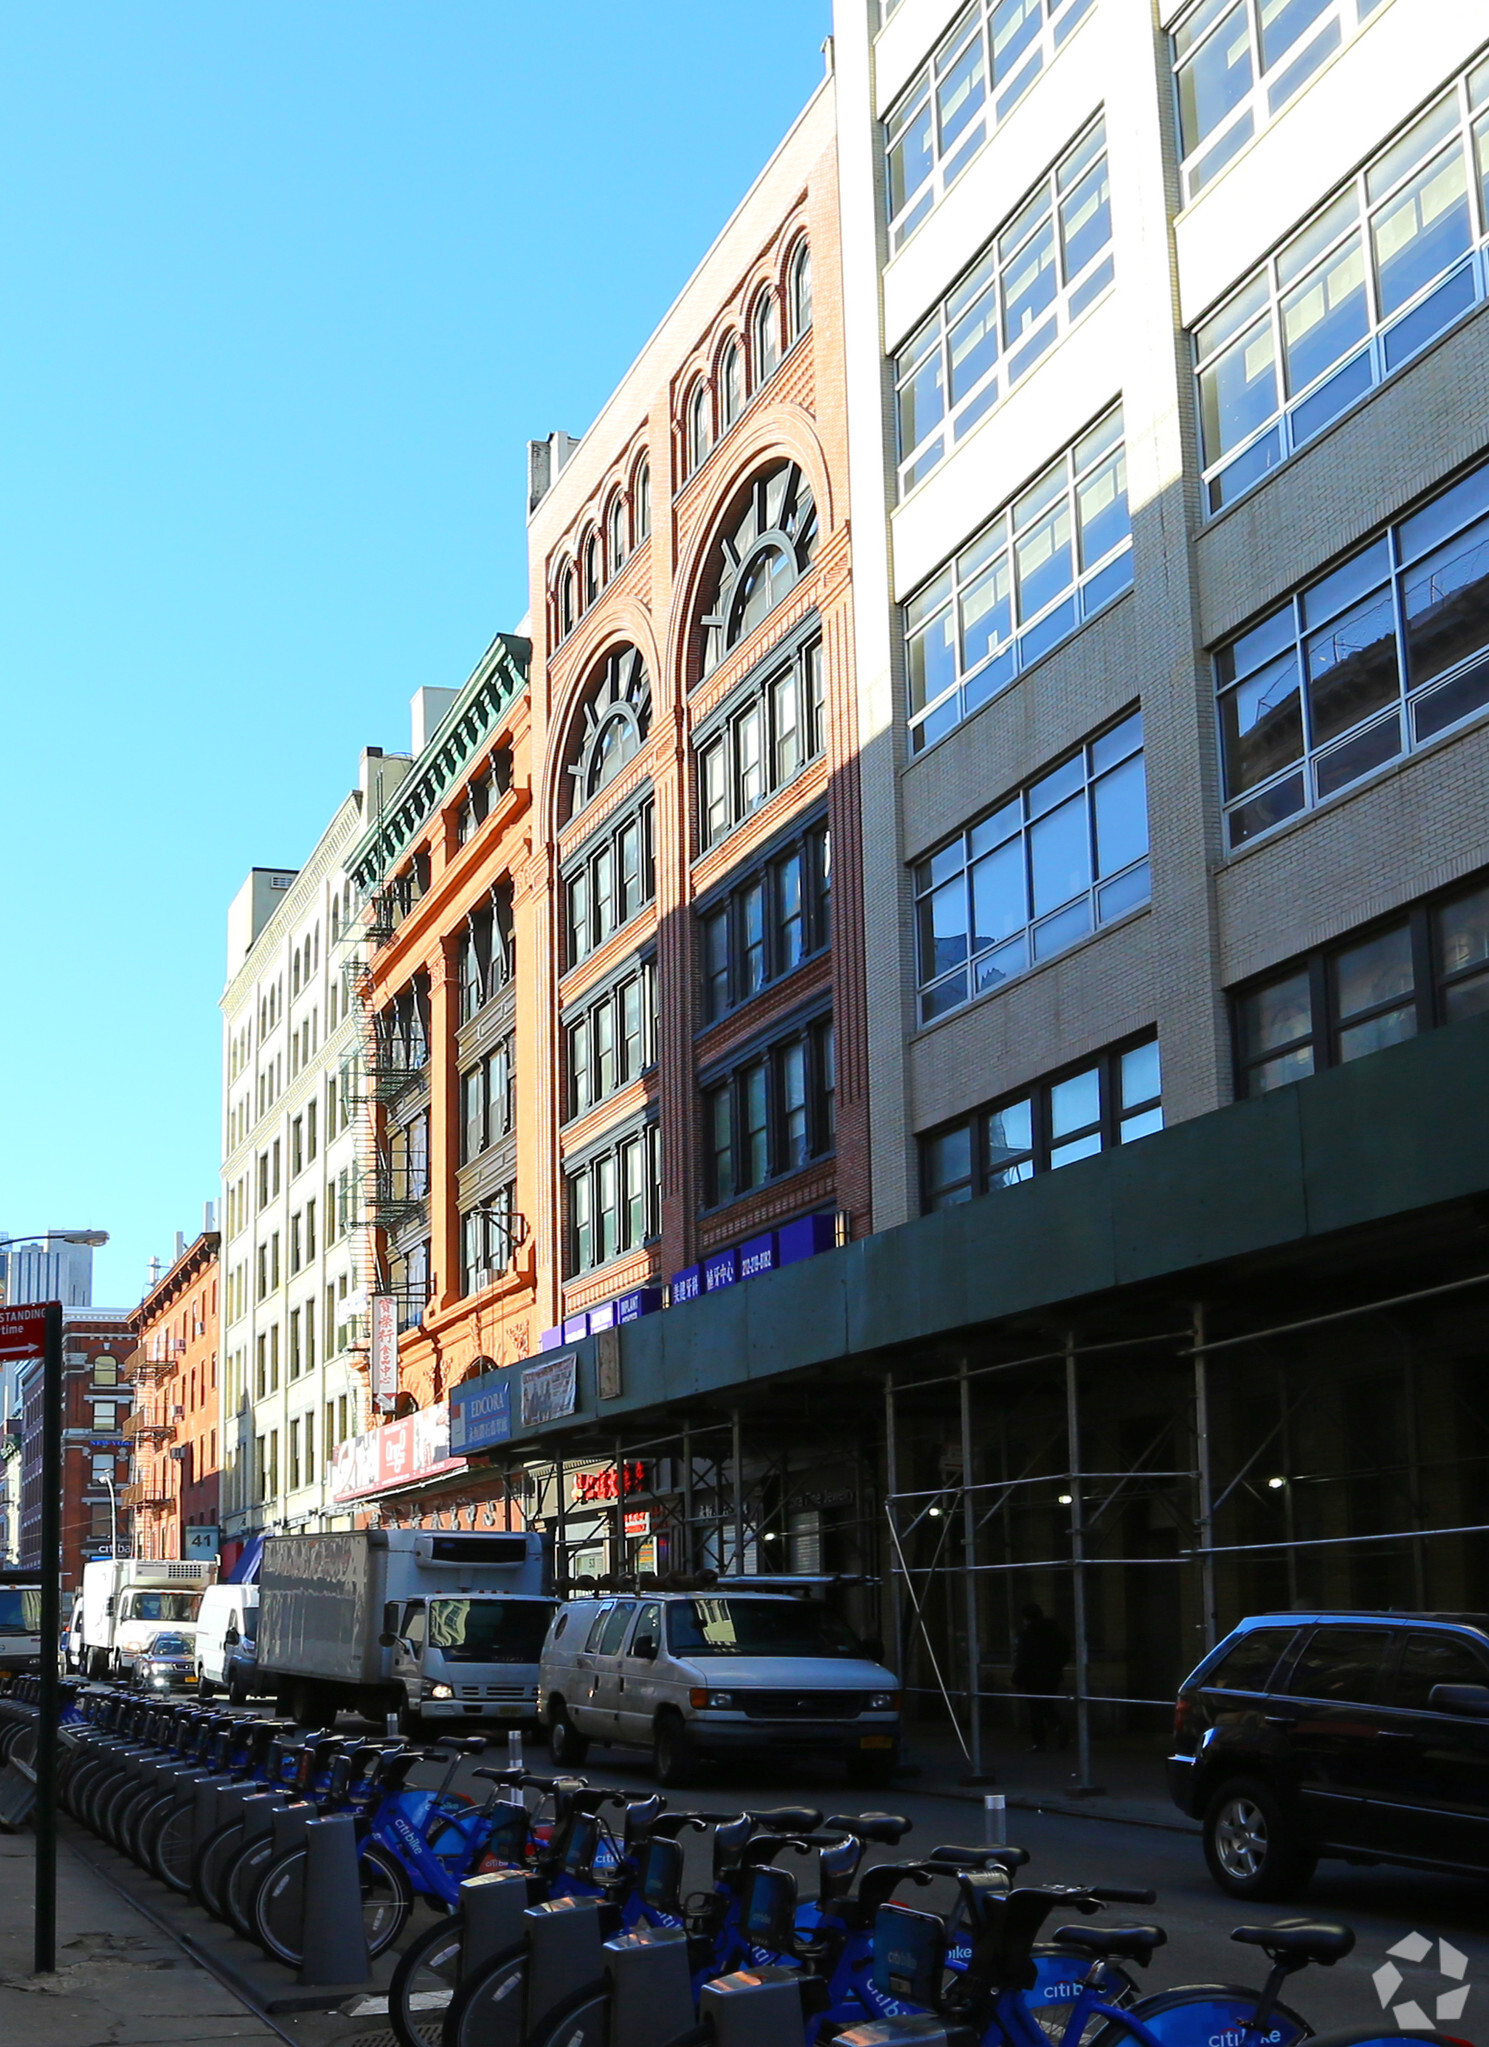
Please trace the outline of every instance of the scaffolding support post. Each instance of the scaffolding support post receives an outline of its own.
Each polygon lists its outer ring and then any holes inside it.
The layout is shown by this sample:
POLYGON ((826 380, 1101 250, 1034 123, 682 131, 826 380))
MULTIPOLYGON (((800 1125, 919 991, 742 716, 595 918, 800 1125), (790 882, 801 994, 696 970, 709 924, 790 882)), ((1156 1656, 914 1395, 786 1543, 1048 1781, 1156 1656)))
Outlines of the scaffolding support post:
POLYGON ((625 1466, 621 1441, 617 1437, 614 1450, 615 1490, 612 1531, 613 1572, 625 1573, 629 1561, 625 1533, 625 1466))
MULTIPOLYGON (((898 1464, 895 1393, 893 1374, 886 1371, 884 1383, 886 1466, 886 1509, 893 1534, 895 1505, 898 1493, 898 1464)), ((890 1628, 894 1658, 892 1666, 903 1687, 906 1681, 903 1617, 903 1596, 901 1576, 897 1571, 897 1554, 889 1556, 890 1628)))
POLYGON ((744 1505, 741 1416, 737 1406, 731 1413, 731 1456, 734 1500, 733 1509, 734 1544, 733 1571, 737 1574, 745 1570, 744 1551, 744 1505))
POLYGON ((1205 1316, 1203 1304, 1196 1302, 1192 1310, 1198 1542, 1200 1554, 1200 1579, 1204 1648, 1212 1648, 1219 1639, 1214 1558, 1214 1512, 1211 1461, 1208 1372, 1208 1359, 1205 1344, 1205 1316))
POLYGON ((966 1616, 967 1700, 970 1741, 970 1782, 984 1781, 980 1684, 981 1653, 976 1566, 976 1538, 977 1522, 974 1486, 970 1388, 966 1356, 960 1360, 959 1383, 962 1472, 962 1495, 966 1616))
POLYGON ((668 1559, 669 1567, 690 1575, 695 1569, 693 1474, 692 1435, 690 1423, 685 1423, 682 1436, 683 1473, 682 1478, 683 1518, 682 1540, 683 1554, 679 1560, 668 1559))
POLYGON ((1070 1495, 1070 1524, 1075 1652, 1077 1747, 1076 1792, 1093 1795, 1099 1789, 1092 1780, 1089 1688, 1089 1657, 1086 1588, 1084 1516, 1080 1472, 1081 1465, 1078 1368, 1074 1332, 1067 1332, 1065 1340, 1065 1372, 1070 1495))
POLYGON ((566 1583, 571 1577, 567 1543, 564 1458, 561 1451, 556 1454, 553 1467, 556 1493, 556 1518, 555 1545, 558 1576, 566 1583))

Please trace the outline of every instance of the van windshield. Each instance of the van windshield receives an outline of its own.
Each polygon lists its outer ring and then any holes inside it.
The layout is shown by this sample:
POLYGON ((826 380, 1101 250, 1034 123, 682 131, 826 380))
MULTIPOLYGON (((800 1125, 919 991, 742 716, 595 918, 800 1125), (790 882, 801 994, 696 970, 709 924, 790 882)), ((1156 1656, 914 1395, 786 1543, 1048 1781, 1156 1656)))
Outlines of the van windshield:
POLYGON ((863 1658, 864 1650, 843 1621, 820 1605, 802 1599, 728 1598, 699 1598, 671 1603, 668 1608, 668 1641, 672 1652, 696 1658, 754 1655, 863 1658))
POLYGON ((202 1595, 198 1592, 136 1592, 130 1595, 126 1617, 137 1620, 166 1622, 193 1622, 197 1617, 202 1595))
POLYGON ((39 1587, 0 1587, 0 1632, 39 1633, 41 1596, 39 1587))
POLYGON ((553 1613, 552 1603, 541 1600, 438 1598, 431 1601, 429 1611, 429 1643, 449 1661, 493 1663, 536 1663, 553 1613))

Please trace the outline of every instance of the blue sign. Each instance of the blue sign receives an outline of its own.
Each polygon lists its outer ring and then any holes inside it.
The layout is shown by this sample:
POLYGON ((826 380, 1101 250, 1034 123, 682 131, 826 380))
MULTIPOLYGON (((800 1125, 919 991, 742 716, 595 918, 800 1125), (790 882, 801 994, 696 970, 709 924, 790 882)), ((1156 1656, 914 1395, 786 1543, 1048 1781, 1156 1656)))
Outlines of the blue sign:
POLYGON ((511 1436, 511 1382, 506 1375, 491 1375, 452 1388, 449 1403, 451 1456, 460 1456, 507 1441, 511 1436))
POLYGON ((674 1274, 671 1283, 671 1301, 674 1306, 699 1298, 703 1290, 703 1267, 698 1263, 674 1274))
POLYGON ((739 1278, 743 1281, 759 1274, 775 1270, 778 1264, 778 1242, 776 1233, 772 1231, 748 1241, 739 1248, 739 1278))
POLYGON ((835 1247, 836 1237, 835 1221, 832 1216, 818 1213, 799 1218, 783 1225, 778 1232, 780 1264, 785 1265, 812 1257, 835 1247))
MULTIPOLYGON (((662 1304, 662 1294, 660 1288, 644 1288, 633 1291, 621 1297, 612 1304, 615 1311, 614 1319, 617 1324, 628 1323, 648 1314, 660 1311, 662 1304)), ((594 1312, 591 1310, 591 1325, 594 1326, 594 1312)))
POLYGON ((734 1247, 711 1255, 704 1263, 704 1291, 711 1292, 736 1284, 740 1275, 738 1253, 734 1247))
POLYGON ((562 1325, 562 1339, 565 1344, 581 1341, 589 1332, 589 1314, 583 1311, 573 1316, 566 1317, 562 1325))

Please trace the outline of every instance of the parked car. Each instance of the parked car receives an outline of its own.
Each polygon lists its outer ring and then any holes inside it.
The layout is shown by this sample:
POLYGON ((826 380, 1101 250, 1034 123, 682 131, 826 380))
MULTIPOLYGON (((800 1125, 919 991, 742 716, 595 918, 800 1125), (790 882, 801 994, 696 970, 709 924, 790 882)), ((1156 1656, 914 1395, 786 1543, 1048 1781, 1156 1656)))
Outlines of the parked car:
POLYGON ((132 1682, 141 1689, 159 1693, 174 1690, 195 1689, 197 1684, 195 1645, 189 1633, 162 1628, 146 1638, 138 1650, 132 1666, 132 1682))
POLYGON ((224 1688, 233 1704, 245 1703, 254 1690, 259 1589, 255 1584, 215 1584, 204 1590, 196 1622, 197 1673, 200 1695, 205 1698, 224 1688))
POLYGON ((1168 1780, 1177 1805, 1202 1822, 1205 1855, 1216 1884, 1238 1898, 1286 1897, 1306 1886, 1320 1857, 1489 1875, 1489 1615, 1315 1612, 1262 1615, 1245 1620, 1180 1686, 1168 1780))
POLYGON ((898 1681, 880 1662, 879 1644, 861 1641, 822 1599, 720 1586, 705 1592, 573 1598, 556 1612, 542 1650, 538 1701, 556 1762, 565 1768, 581 1762, 591 1741, 651 1749, 660 1784, 686 1785, 700 1759, 763 1754, 843 1758, 855 1782, 882 1785, 897 1765, 900 1728, 898 1681))

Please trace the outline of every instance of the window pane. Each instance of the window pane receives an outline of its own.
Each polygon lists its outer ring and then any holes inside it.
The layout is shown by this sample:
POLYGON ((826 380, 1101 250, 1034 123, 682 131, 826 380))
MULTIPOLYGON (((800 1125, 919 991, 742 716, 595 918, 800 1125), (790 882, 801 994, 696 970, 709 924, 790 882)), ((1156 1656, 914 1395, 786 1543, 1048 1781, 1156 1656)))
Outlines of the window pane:
POLYGON ((973 920, 971 949, 975 954, 1022 929, 1029 920, 1023 841, 1016 837, 988 856, 976 862, 971 869, 973 920))
POLYGON ((1032 1103, 1028 1098, 1005 1105, 989 1113, 986 1119, 985 1136, 989 1185, 1012 1184, 1016 1180, 1028 1177, 1027 1172, 1020 1169, 1020 1162, 1027 1161, 1032 1151, 1032 1103))
POLYGON ((928 1210, 935 1210, 969 1200, 973 1194, 970 1128, 964 1125, 956 1129, 925 1140, 923 1146, 925 1200, 928 1210))
POLYGON ((1050 1132, 1052 1140, 1061 1140, 1100 1122, 1100 1069, 1093 1067, 1051 1087, 1049 1092, 1050 1108, 1050 1132))
POLYGON ((1227 795, 1233 796, 1261 782, 1303 755, 1303 732, 1296 656, 1290 653, 1236 687, 1221 699, 1221 718, 1227 795))
POLYGON ((959 876, 937 889, 919 904, 920 964, 922 982, 929 982, 967 958, 967 891, 964 879, 959 876))
POLYGON ((1282 300, 1282 318, 1288 393, 1298 393, 1364 338, 1369 326, 1362 243, 1358 232, 1282 300))
POLYGON ((1438 1684, 1489 1684, 1489 1671, 1471 1644, 1463 1638, 1444 1634, 1413 1634, 1407 1638, 1395 1676, 1392 1703, 1399 1709, 1429 1711, 1431 1689, 1438 1684))
POLYGON ((961 600, 961 649, 963 674, 970 674, 989 654, 1008 639, 1012 629, 1010 564, 1007 554, 1000 554, 986 571, 967 586, 961 600))
POLYGON ((891 216, 897 216, 910 198, 930 176, 933 162, 930 109, 928 103, 920 106, 906 118, 902 130, 891 142, 887 155, 888 177, 888 200, 891 216))
POLYGON ((978 385, 997 359, 998 348, 997 301, 995 287, 990 282, 954 322, 949 335, 951 402, 954 406, 978 385))
POLYGON ((1065 281, 1075 278, 1110 240, 1111 232, 1108 170, 1104 152, 1072 190, 1064 194, 1060 203, 1060 225, 1065 281))
POLYGON ((1200 376, 1200 399, 1205 462, 1212 463, 1259 428, 1277 409, 1278 398, 1274 339, 1270 317, 1264 317, 1221 354, 1200 376))
POLYGON ((1077 486, 1077 498, 1080 532, 1080 565, 1084 571, 1128 538, 1130 532, 1125 473, 1125 451, 1120 449, 1077 486))
POLYGON ((758 879, 742 891, 739 899, 742 948, 740 983, 740 1000, 756 993, 764 984, 765 974, 764 927, 764 896, 763 885, 758 879))
POLYGON ((1455 974, 1489 962, 1489 888, 1483 888, 1444 906, 1437 913, 1437 956, 1439 972, 1445 975, 1455 974))
POLYGON ((778 1058, 778 1070, 783 1148, 782 1169, 791 1170, 804 1164, 809 1154, 809 1140, 806 1079, 806 1048, 804 1040, 796 1039, 783 1048, 778 1058))
POLYGON ((709 1099, 709 1119, 713 1167, 714 1199, 722 1201, 731 1198, 733 1190, 732 1148, 731 1137, 732 1125, 730 1089, 726 1086, 714 1091, 709 1099))
POLYGON ((1309 975, 1303 971, 1256 991, 1244 998, 1240 1009, 1243 1051, 1248 1058, 1284 1047, 1312 1033, 1311 997, 1309 975))
POLYGON ((980 24, 974 24, 967 41, 941 72, 936 92, 936 101, 942 154, 949 152, 983 104, 986 88, 984 52, 980 24))
POLYGON ((1413 686, 1440 674, 1489 643, 1489 520, 1483 520, 1413 569, 1405 590, 1409 668, 1413 686))
POLYGON ((794 670, 773 683, 771 694, 772 708, 772 734, 774 750, 773 785, 779 786, 795 774, 803 759, 799 714, 799 700, 797 678, 794 670))
POLYGON ((1382 1663, 1391 1638, 1385 1630, 1327 1627, 1316 1630, 1294 1667, 1288 1690, 1299 1697, 1366 1703, 1378 1698, 1382 1663))
POLYGON ((1147 854, 1148 844, 1144 759, 1139 753, 1096 782, 1094 790, 1098 874, 1104 878, 1147 854))
POLYGON ((1334 966, 1336 1012, 1342 1020, 1412 993, 1414 981, 1409 927, 1404 924, 1336 956, 1334 966))
POLYGON ((953 615, 950 608, 908 641, 908 678, 910 710, 913 716, 938 699, 957 680, 953 639, 953 615))
POLYGON ((1120 1099, 1123 1112, 1128 1113, 1138 1106, 1158 1098, 1161 1091, 1159 1048, 1156 1038, 1121 1055, 1119 1070, 1120 1099))
POLYGON ((1016 541, 1019 617, 1021 624, 1061 595, 1074 579, 1073 540, 1070 507, 1062 489, 1061 499, 1050 512, 1016 541))
POLYGON ((1372 230, 1381 314, 1388 315, 1449 266, 1471 246, 1472 234, 1468 205, 1466 168, 1461 145, 1457 142, 1429 165, 1373 218, 1372 230))
POLYGON ((1399 696, 1394 602, 1389 590, 1365 602, 1310 639, 1307 646, 1311 735, 1314 744, 1322 744, 1351 728, 1399 696))
POLYGON ((797 852, 777 864, 775 870, 777 926, 775 972, 788 973, 800 963, 806 952, 802 881, 801 853, 797 852))
POLYGON ((1250 38, 1244 5, 1236 5, 1222 20, 1219 27, 1179 73, 1182 148, 1186 155, 1217 126, 1240 101, 1252 83, 1250 38))
POLYGON ((741 816, 758 805, 764 794, 760 709, 757 703, 736 720, 734 731, 736 752, 737 808, 741 816))
POLYGON ((1041 317, 1054 300, 1058 289, 1055 248, 1055 226, 1047 216, 1037 230, 1007 263, 1003 275, 1003 335, 1005 347, 1011 348, 1041 317))
POLYGON ((1262 67, 1264 71, 1271 68, 1332 4, 1332 0, 1261 0, 1260 11, 1262 42, 1262 67))
POLYGON ((740 1168, 740 1185, 757 1186, 766 1178, 768 1171, 766 1101, 766 1067, 761 1063, 748 1068, 741 1078, 741 1105, 743 1121, 740 1168))
POLYGON ((1035 823, 1029 832, 1032 872, 1033 913, 1037 918, 1091 886, 1091 843, 1086 801, 1082 793, 1035 823))
POLYGON ((938 338, 929 356, 900 385, 897 399, 900 454, 905 456, 918 446, 943 418, 945 411, 944 362, 938 338))

